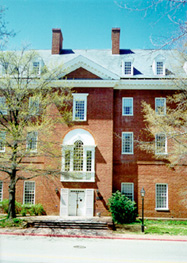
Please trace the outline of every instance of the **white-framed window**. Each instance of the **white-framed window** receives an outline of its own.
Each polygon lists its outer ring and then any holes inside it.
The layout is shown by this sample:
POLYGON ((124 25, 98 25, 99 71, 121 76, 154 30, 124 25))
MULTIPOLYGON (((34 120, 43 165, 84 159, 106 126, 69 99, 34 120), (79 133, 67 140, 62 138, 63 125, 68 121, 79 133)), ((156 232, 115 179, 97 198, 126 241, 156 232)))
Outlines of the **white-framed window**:
POLYGON ((3 183, 4 182, 0 181, 0 203, 3 199, 3 183))
POLYGON ((127 183, 123 182, 122 184, 121 182, 121 193, 125 195, 127 197, 132 201, 134 201, 134 183, 127 183))
POLYGON ((158 209, 163 210, 168 209, 168 184, 162 184, 158 183, 160 184, 156 184, 156 209, 158 209))
POLYGON ((163 61, 157 61, 156 64, 156 71, 157 75, 163 75, 164 65, 163 61))
POLYGON ((122 100, 122 115, 125 116, 133 116, 133 98, 129 97, 123 97, 122 100))
POLYGON ((5 147, 6 133, 5 131, 0 131, 0 152, 5 152, 5 147))
POLYGON ((157 115, 166 115, 166 98, 155 98, 155 111, 157 115))
POLYGON ((123 61, 122 65, 123 75, 133 75, 133 59, 130 58, 128 59, 124 61, 123 61))
POLYGON ((154 59, 153 64, 153 71, 154 75, 163 76, 165 75, 165 58, 161 55, 159 55, 154 59))
POLYGON ((166 134, 164 133, 159 133, 155 135, 155 153, 158 154, 167 154, 167 141, 166 134))
POLYGON ((95 143, 93 138, 91 134, 87 131, 80 129, 75 129, 68 133, 64 139, 64 141, 62 147, 62 172, 61 181, 90 181, 94 182, 95 180, 95 143))
POLYGON ((24 184, 24 192, 23 203, 26 204, 35 204, 35 182, 31 181, 25 181, 24 184))
POLYGON ((1 96, 0 99, 0 114, 5 115, 7 115, 7 109, 6 102, 6 98, 3 96, 1 96))
POLYGON ((75 94, 76 93, 72 94, 73 96, 73 120, 76 121, 86 121, 87 119, 87 98, 88 94, 84 93, 79 93, 75 94))
POLYGON ((40 73, 40 62, 38 61, 34 61, 32 64, 33 72, 35 75, 39 75, 40 73))
POLYGON ((122 154, 133 154, 133 132, 122 132, 122 154))
POLYGON ((39 113, 39 97, 29 97, 29 111, 30 115, 38 115, 39 113))
POLYGON ((36 131, 31 131, 33 132, 28 132, 27 137, 26 147, 27 151, 33 152, 37 152, 37 144, 38 132, 36 131))

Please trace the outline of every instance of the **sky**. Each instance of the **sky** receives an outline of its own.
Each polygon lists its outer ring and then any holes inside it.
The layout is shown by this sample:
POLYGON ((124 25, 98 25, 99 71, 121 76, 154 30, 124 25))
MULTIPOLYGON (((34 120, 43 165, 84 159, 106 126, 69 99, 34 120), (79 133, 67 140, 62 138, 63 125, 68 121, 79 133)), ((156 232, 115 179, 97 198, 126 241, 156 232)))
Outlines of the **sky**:
MULTIPOLYGON (((52 39, 52 28, 61 28, 64 40, 62 45, 66 49, 111 49, 111 29, 117 27, 121 28, 120 39, 120 48, 141 49, 151 49, 156 47, 151 42, 150 38, 154 39, 154 44, 161 40, 169 36, 178 29, 178 26, 174 23, 165 15, 162 17, 167 11, 164 4, 156 9, 149 10, 146 15, 144 11, 130 11, 124 8, 124 3, 130 6, 141 8, 143 3, 149 2, 151 0, 1 0, 0 5, 7 8, 4 19, 7 23, 8 29, 12 29, 16 32, 16 36, 8 42, 8 49, 18 49, 28 44, 30 49, 51 49, 52 39)), ((187 10, 187 6, 184 6, 173 15, 175 21, 186 19, 187 10)))

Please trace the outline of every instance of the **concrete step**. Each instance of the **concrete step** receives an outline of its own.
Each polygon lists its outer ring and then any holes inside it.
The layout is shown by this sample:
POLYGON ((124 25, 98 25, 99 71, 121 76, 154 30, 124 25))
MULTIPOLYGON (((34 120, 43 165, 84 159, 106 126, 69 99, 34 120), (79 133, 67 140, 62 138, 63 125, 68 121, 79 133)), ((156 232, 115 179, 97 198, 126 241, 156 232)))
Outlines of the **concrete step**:
POLYGON ((70 229, 92 229, 103 230, 112 229, 112 225, 110 223, 104 222, 90 222, 82 221, 84 222, 78 221, 73 221, 67 220, 69 221, 60 220, 62 221, 43 220, 35 220, 33 221, 28 221, 27 226, 27 227, 42 228, 51 228, 70 229))

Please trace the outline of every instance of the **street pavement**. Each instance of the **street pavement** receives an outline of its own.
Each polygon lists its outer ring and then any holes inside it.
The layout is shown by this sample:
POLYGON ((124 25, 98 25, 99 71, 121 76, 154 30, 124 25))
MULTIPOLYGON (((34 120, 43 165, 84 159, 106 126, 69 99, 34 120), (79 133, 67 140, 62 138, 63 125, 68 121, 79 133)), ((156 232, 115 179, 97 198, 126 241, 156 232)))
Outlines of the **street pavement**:
POLYGON ((91 237, 87 238, 78 237, 68 238, 63 237, 59 238, 52 236, 32 236, 6 235, 2 234, 0 237, 0 262, 3 263, 85 263, 130 263, 187 263, 187 242, 171 240, 172 242, 165 240, 164 241, 158 240, 149 240, 123 239, 95 238, 91 237))

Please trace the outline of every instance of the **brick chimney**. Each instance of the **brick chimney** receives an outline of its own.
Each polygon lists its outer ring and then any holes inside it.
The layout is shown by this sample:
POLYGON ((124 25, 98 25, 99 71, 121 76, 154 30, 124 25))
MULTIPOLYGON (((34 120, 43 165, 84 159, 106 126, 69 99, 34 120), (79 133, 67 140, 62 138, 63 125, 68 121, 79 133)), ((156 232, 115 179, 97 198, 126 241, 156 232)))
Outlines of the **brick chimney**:
POLYGON ((61 29, 52 29, 52 54, 60 54, 60 53, 62 49, 63 36, 62 35, 61 29))
POLYGON ((112 31, 112 54, 120 54, 120 28, 113 28, 112 31))

